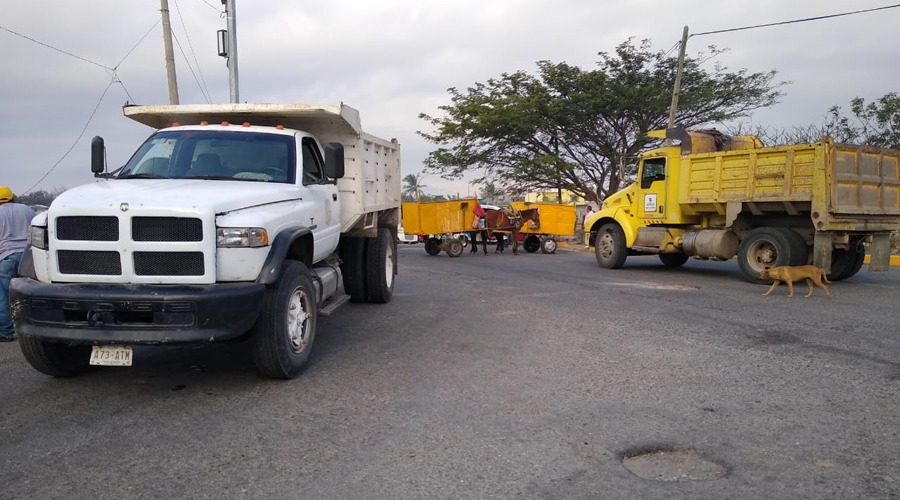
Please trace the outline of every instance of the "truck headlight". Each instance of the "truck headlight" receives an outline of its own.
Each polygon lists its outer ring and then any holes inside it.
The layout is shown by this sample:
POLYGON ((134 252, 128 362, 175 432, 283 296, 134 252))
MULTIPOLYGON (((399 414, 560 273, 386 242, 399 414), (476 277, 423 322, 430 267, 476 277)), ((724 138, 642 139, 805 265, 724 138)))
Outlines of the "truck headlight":
POLYGON ((43 250, 47 250, 48 246, 48 232, 46 226, 31 226, 29 234, 29 242, 31 246, 43 250))
POLYGON ((269 242, 267 231, 262 228, 217 228, 217 247, 224 248, 260 247, 267 246, 269 242))

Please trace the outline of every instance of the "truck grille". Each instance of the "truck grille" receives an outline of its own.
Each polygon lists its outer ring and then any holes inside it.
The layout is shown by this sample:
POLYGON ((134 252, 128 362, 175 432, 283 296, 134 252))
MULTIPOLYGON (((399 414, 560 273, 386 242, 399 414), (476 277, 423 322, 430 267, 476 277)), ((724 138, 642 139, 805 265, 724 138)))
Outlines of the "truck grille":
POLYGON ((194 217, 182 217, 138 216, 122 220, 115 216, 60 216, 55 221, 56 239, 59 243, 55 253, 58 271, 62 274, 89 276, 178 277, 205 276, 204 250, 198 246, 204 239, 202 219, 194 217))
POLYGON ((108 275, 121 275, 121 265, 118 251, 83 251, 61 250, 57 252, 58 265, 60 273, 69 274, 108 275))
POLYGON ((132 221, 132 240, 137 241, 184 242, 193 242, 202 241, 203 237, 202 230, 202 223, 200 219, 192 218, 160 217, 134 217, 132 221))
POLYGON ((117 241, 119 238, 119 232, 118 219, 114 217, 63 216, 56 219, 56 237, 60 240, 91 241, 117 241))
POLYGON ((134 252, 134 264, 135 274, 143 276, 202 276, 204 272, 203 252, 134 252))

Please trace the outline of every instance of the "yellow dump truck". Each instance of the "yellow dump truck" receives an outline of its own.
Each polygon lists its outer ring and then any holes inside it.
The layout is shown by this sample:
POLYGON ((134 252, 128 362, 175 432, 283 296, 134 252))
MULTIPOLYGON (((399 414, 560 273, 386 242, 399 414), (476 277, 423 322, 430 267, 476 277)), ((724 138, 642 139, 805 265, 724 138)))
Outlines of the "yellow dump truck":
POLYGON ((830 280, 843 280, 859 272, 868 249, 871 272, 889 269, 891 232, 900 230, 900 150, 840 144, 825 136, 817 142, 765 148, 755 136, 726 136, 716 131, 687 131, 680 127, 651 133, 655 137, 681 142, 644 153, 639 160, 636 182, 606 199, 599 210, 585 221, 587 243, 595 249, 596 258, 601 267, 613 269, 622 267, 628 255, 657 254, 664 265, 676 267, 690 259, 729 260, 736 256, 745 279, 756 282, 758 272, 767 267, 813 263, 827 270, 830 280))

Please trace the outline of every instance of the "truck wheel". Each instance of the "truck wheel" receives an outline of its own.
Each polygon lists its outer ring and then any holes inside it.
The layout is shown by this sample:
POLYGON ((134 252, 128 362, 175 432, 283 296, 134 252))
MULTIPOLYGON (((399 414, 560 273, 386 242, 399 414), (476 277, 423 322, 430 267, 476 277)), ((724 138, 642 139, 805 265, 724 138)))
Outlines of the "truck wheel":
POLYGON ((627 251, 624 233, 620 226, 614 223, 607 223, 600 227, 597 233, 595 244, 595 257, 601 267, 612 269, 618 269, 622 267, 627 257, 627 251))
POLYGON ((396 254, 396 248, 390 230, 386 228, 379 228, 376 238, 369 240, 366 262, 368 295, 370 303, 386 303, 391 301, 394 285, 396 254))
POLYGON ((461 256, 464 251, 464 245, 460 239, 452 238, 447 241, 446 246, 446 252, 448 256, 453 257, 457 257, 461 256))
POLYGON ((796 266, 809 264, 811 255, 809 246, 800 234, 787 228, 780 229, 788 239, 789 244, 791 248, 791 265, 796 266))
POLYGON ((664 266, 672 268, 676 268, 681 266, 686 263, 690 256, 682 253, 663 253, 659 254, 659 258, 664 266))
POLYGON ((342 250, 341 254, 342 264, 341 266, 344 290, 346 294, 350 295, 350 301, 356 303, 364 303, 368 298, 368 291, 366 285, 366 281, 364 261, 366 254, 366 238, 358 237, 345 237, 342 242, 342 250))
POLYGON ((832 281, 840 281, 851 277, 857 273, 861 268, 864 262, 865 256, 865 248, 860 240, 851 240, 851 246, 850 250, 838 249, 833 250, 832 255, 832 264, 828 278, 832 281))
POLYGON ((56 377, 68 377, 78 375, 89 371, 91 367, 89 363, 92 347, 88 345, 76 345, 72 346, 60 343, 44 341, 29 335, 19 334, 19 339, 20 348, 25 358, 33 368, 44 374, 56 377))
POLYGON ((439 254, 441 250, 441 243, 439 239, 434 237, 429 237, 425 242, 424 246, 426 253, 432 256, 435 256, 439 254))
POLYGON ((260 315, 252 331, 254 361, 258 369, 263 375, 274 378, 287 379, 295 377, 307 363, 316 332, 317 312, 317 299, 314 285, 309 270, 301 262, 287 260, 283 266, 277 283, 266 290, 260 315))
MULTIPOLYGON (((758 279, 758 273, 768 267, 795 265, 801 257, 797 255, 799 247, 788 231, 794 232, 788 229, 768 227, 760 227, 750 231, 741 241, 738 252, 738 264, 746 280, 755 283, 766 284, 766 282, 758 279)), ((804 252, 807 250, 804 243, 804 252)))
POLYGON ((551 254, 555 253, 556 249, 557 249, 558 245, 555 239, 551 237, 545 237, 541 242, 541 249, 542 253, 547 254, 551 254))
POLYGON ((523 246, 526 252, 530 253, 534 253, 538 251, 541 247, 541 242, 538 236, 534 235, 529 235, 525 237, 523 242, 523 246))

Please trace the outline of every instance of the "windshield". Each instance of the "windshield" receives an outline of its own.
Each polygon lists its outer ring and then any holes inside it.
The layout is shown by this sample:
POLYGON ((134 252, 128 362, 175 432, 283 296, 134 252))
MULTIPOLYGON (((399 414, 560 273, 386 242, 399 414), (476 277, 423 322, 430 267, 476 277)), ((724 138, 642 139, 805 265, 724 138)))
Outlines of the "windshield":
POLYGON ((150 178, 163 178, 182 179, 187 178, 288 183, 294 183, 295 173, 291 166, 295 165, 294 140, 292 136, 253 132, 178 130, 157 132, 142 145, 117 175, 117 179, 150 178))

